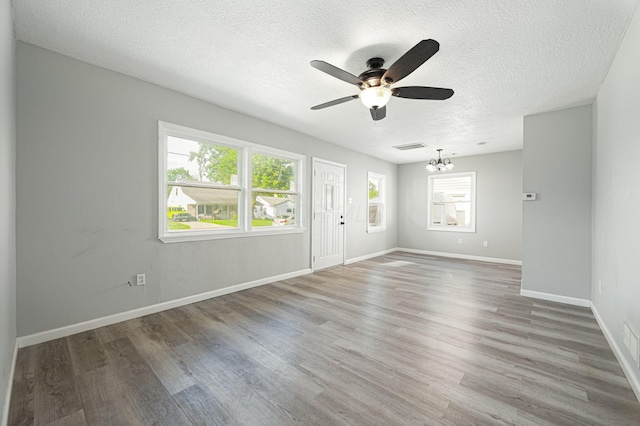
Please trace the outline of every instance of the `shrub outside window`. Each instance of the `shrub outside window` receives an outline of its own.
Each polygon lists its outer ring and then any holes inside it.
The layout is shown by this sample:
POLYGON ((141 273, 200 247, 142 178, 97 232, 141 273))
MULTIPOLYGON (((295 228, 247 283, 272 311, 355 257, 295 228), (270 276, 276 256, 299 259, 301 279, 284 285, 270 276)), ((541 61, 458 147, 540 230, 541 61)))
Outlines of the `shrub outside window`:
POLYGON ((300 232, 304 230, 300 217, 302 194, 296 190, 302 187, 304 156, 223 136, 159 121, 159 238, 164 242, 174 242, 251 236, 278 233, 300 232))

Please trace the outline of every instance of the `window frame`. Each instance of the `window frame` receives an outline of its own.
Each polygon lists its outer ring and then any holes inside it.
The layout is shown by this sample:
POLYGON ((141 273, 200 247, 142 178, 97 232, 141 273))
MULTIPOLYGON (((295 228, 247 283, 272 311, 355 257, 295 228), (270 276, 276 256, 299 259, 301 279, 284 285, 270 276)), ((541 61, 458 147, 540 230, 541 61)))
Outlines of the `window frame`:
POLYGON ((468 233, 476 233, 476 207, 477 202, 476 197, 476 171, 471 172, 467 172, 440 174, 441 175, 434 174, 428 176, 427 213, 427 231, 433 231, 459 232, 468 233), (445 225, 436 225, 432 224, 432 205, 434 181, 439 179, 460 178, 463 177, 471 177, 470 200, 470 211, 471 225, 468 227, 445 225))
POLYGON ((367 181, 367 232, 372 233, 386 231, 386 189, 386 175, 369 171, 367 181), (381 225, 372 225, 369 221, 369 213, 371 205, 375 205, 379 206, 379 213, 381 217, 380 221, 381 225), (378 201, 372 203, 369 197, 369 184, 373 178, 379 181, 378 192, 378 201))
POLYGON ((197 241, 299 233, 305 232, 305 194, 304 175, 306 163, 306 156, 238 139, 162 121, 158 121, 158 133, 159 137, 158 152, 158 239, 165 243, 197 241), (195 231, 168 230, 167 204, 168 137, 176 137, 202 143, 206 143, 238 149, 237 185, 222 185, 206 182, 184 185, 207 188, 239 191, 238 214, 238 228, 230 228, 206 229, 195 231), (253 153, 289 160, 294 163, 294 173, 295 191, 281 191, 295 195, 295 214, 296 220, 295 225, 252 227, 253 212, 252 199, 252 162, 253 153))

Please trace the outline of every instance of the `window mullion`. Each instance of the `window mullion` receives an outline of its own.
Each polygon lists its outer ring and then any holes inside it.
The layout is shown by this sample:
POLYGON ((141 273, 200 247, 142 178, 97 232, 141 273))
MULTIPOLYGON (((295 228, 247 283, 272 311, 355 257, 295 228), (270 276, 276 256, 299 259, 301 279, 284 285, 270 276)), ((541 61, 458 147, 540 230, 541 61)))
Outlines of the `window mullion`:
POLYGON ((251 160, 251 148, 247 147, 242 149, 242 156, 243 186, 244 195, 243 198, 243 214, 244 228, 247 232, 252 230, 252 219, 253 215, 252 202, 252 173, 253 175, 251 160))

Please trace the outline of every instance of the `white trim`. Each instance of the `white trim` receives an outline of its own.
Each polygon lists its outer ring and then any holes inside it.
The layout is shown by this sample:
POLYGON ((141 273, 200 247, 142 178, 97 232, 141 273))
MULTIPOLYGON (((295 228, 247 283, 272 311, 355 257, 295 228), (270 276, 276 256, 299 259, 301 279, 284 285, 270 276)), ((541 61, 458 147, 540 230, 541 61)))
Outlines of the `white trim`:
POLYGON ((556 302, 577 306, 584 307, 591 307, 591 301, 587 299, 583 299, 553 294, 533 291, 527 290, 521 288, 520 294, 525 297, 533 298, 538 299, 556 302))
POLYGON ((367 232, 368 233, 372 233, 383 232, 387 230, 386 225, 385 227, 379 226, 375 226, 377 227, 368 227, 367 232))
POLYGON ((312 162, 314 162, 318 161, 323 163, 340 167, 344 167, 346 170, 346 164, 336 162, 329 160, 324 159, 319 157, 312 157, 312 162))
POLYGON ((632 388, 638 401, 640 402, 640 380, 635 373, 636 370, 631 366, 618 345, 616 341, 592 302, 591 305, 591 310, 606 339, 632 388))
POLYGON ((17 338, 14 347, 10 372, 7 387, 3 409, 2 416, 0 420, 0 425, 8 425, 8 420, 10 405, 12 390, 14 379, 16 363, 17 363, 18 343, 17 338))
POLYGON ((485 262, 498 263, 512 265, 522 265, 522 260, 517 260, 496 258, 480 256, 451 253, 431 251, 414 249, 404 248, 398 248, 395 250, 411 253, 428 255, 469 260, 485 262))
POLYGON ((401 249, 395 248, 391 248, 393 249, 389 249, 366 255, 348 259, 345 261, 345 265, 354 263, 370 259, 376 257, 388 254, 399 250, 401 249))
POLYGON ((101 327, 159 312, 232 293, 259 286, 308 274, 312 273, 312 269, 304 269, 297 271, 288 273, 231 286, 182 298, 156 304, 99 318, 25 336, 18 337, 17 344, 21 348, 37 344, 91 330, 101 327))
POLYGON ((269 235, 282 235, 289 234, 304 233, 307 228, 301 227, 277 227, 264 227, 265 229, 254 228, 251 232, 247 232, 240 230, 226 230, 215 233, 205 231, 201 232, 195 231, 187 234, 183 233, 168 233, 159 238, 163 243, 176 243, 196 241, 201 241, 221 239, 255 237, 269 235))

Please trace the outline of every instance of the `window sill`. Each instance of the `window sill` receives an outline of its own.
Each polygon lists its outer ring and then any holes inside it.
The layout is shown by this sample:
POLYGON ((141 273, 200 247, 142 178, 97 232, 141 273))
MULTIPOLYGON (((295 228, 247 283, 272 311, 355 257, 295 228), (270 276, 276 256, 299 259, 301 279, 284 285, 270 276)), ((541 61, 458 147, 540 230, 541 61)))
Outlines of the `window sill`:
POLYGON ((460 227, 454 226, 431 226, 426 229, 429 231, 440 231, 451 232, 472 233, 476 233, 475 228, 460 227))
POLYGON ((167 233, 159 236, 159 240, 165 243, 175 243, 201 241, 238 238, 254 237, 292 234, 296 234, 305 232, 305 227, 294 227, 286 229, 277 229, 271 228, 248 231, 236 230, 212 232, 208 231, 200 232, 181 232, 167 233))
POLYGON ((367 229, 367 233, 374 233, 386 231, 386 227, 372 227, 367 229))

